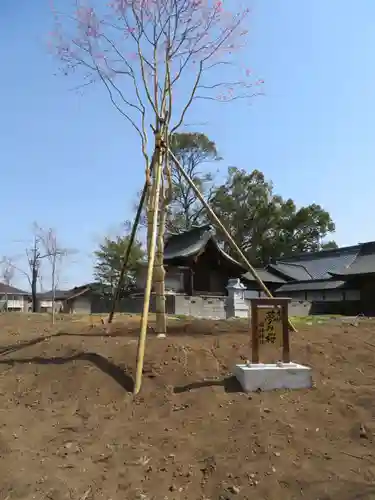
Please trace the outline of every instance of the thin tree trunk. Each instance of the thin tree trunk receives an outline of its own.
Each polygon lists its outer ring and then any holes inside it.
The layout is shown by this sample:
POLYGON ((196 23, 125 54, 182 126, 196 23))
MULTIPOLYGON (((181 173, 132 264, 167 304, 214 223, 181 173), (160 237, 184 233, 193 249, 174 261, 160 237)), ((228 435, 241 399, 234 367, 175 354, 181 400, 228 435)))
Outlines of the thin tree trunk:
POLYGON ((32 312, 35 313, 39 312, 38 302, 37 295, 37 283, 38 275, 37 264, 35 263, 33 264, 32 273, 32 281, 31 285, 32 297, 32 312))
MULTIPOLYGON (((164 200, 164 188, 162 188, 161 199, 160 204, 161 208, 158 219, 158 230, 154 265, 153 282, 153 290, 155 294, 156 333, 159 338, 164 338, 166 335, 166 330, 165 293, 165 282, 164 257, 164 237, 166 216, 163 208, 164 200)), ((150 258, 151 246, 152 224, 154 212, 155 184, 155 173, 159 167, 162 168, 163 158, 162 151, 156 156, 154 156, 154 161, 158 163, 154 165, 152 176, 152 185, 149 189, 149 194, 147 206, 147 249, 148 259, 150 258)))
POLYGON ((158 338, 165 338, 167 333, 166 297, 165 294, 165 276, 166 274, 164 264, 164 244, 166 225, 167 213, 167 209, 172 197, 172 183, 169 162, 168 146, 169 142, 168 137, 168 130, 164 129, 164 137, 166 149, 163 152, 163 156, 160 160, 164 165, 162 180, 162 186, 158 224, 158 229, 154 269, 154 276, 156 303, 156 333, 158 338))
POLYGON ((56 256, 53 256, 52 267, 52 323, 54 326, 55 322, 55 306, 56 288, 55 280, 56 272, 56 264, 55 259, 56 261, 56 256))

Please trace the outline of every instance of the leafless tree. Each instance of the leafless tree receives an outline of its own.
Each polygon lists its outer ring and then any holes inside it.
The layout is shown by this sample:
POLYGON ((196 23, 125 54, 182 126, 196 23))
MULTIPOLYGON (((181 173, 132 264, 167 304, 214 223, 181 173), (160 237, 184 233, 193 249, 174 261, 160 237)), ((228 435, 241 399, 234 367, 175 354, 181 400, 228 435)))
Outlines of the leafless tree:
MULTIPOLYGON (((38 281, 40 277, 41 259, 45 257, 41 252, 39 236, 34 232, 33 242, 31 247, 25 249, 25 252, 27 260, 27 269, 15 263, 19 260, 20 256, 11 258, 8 258, 8 262, 12 268, 13 275, 16 271, 17 272, 26 278, 31 289, 32 299, 32 312, 38 312, 37 287, 38 281)), ((34 230, 36 226, 34 223, 34 230)))
MULTIPOLYGON (((9 258, 4 256, 0 261, 1 276, 2 280, 5 285, 10 286, 15 273, 15 270, 12 264, 12 260, 9 258)), ((8 310, 8 306, 7 293, 5 293, 5 304, 1 307, 5 307, 6 312, 8 310)))
POLYGON ((201 99, 225 102, 231 102, 238 99, 248 99, 259 93, 257 86, 261 81, 250 83, 252 72, 241 64, 236 65, 232 53, 243 46, 247 33, 244 24, 250 11, 247 7, 231 12, 226 9, 222 0, 113 0, 106 9, 101 2, 92 2, 97 8, 88 5, 89 1, 81 3, 77 0, 75 13, 65 15, 54 9, 56 23, 52 43, 64 65, 63 72, 67 74, 72 71, 82 70, 84 80, 81 89, 97 81, 103 84, 113 105, 138 134, 145 163, 146 180, 148 184, 147 210, 148 214, 148 253, 150 253, 152 227, 157 198, 160 206, 153 281, 156 295, 156 332, 162 336, 166 333, 165 298, 164 241, 167 207, 171 197, 171 168, 167 152, 170 137, 184 124, 189 109, 194 101, 201 99), (230 77, 231 69, 243 72, 242 76, 230 77), (156 186, 161 176, 162 182, 160 193, 156 186), (150 125, 153 129, 154 139, 150 141, 150 125), (222 78, 224 67, 227 77, 222 78), (176 94, 180 100, 176 104, 176 94))
POLYGON ((47 260, 50 268, 52 299, 52 321, 55 322, 55 302, 56 290, 59 283, 60 274, 64 258, 75 252, 71 249, 61 247, 58 243, 55 231, 51 228, 47 230, 42 229, 37 223, 33 223, 33 242, 31 246, 25 250, 28 267, 28 269, 17 263, 18 258, 3 258, 2 262, 6 262, 9 268, 8 275, 13 277, 14 273, 17 272, 26 278, 31 289, 32 301, 32 312, 39 312, 38 289, 38 283, 42 284, 42 263, 47 260))
POLYGON ((55 324, 55 318, 56 308, 55 304, 56 298, 56 291, 60 281, 60 275, 64 259, 74 252, 72 249, 64 248, 59 245, 55 230, 51 228, 45 230, 38 226, 37 231, 38 239, 44 254, 41 258, 47 259, 49 263, 51 280, 52 304, 52 323, 55 324))
POLYGON ((14 268, 12 259, 8 257, 4 256, 0 262, 1 268, 1 275, 3 283, 9 286, 11 285, 13 279, 15 274, 15 270, 14 268))

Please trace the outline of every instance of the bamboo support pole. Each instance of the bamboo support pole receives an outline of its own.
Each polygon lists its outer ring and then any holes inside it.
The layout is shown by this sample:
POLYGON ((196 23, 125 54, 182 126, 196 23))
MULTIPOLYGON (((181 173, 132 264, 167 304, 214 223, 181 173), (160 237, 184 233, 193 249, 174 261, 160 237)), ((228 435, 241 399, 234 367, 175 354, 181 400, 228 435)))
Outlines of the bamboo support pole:
POLYGON ((115 292, 110 313, 109 314, 107 321, 108 324, 112 323, 115 312, 115 310, 119 300, 121 288, 123 283, 125 272, 126 271, 133 244, 135 239, 136 233, 138 226, 147 192, 148 186, 146 181, 144 186, 136 214, 134 219, 131 233, 129 239, 128 245, 125 253, 123 259, 122 265, 118 282, 115 292))
MULTIPOLYGON (((193 190, 195 194, 207 210, 209 215, 214 222, 218 225, 225 235, 228 241, 241 258, 255 279, 269 298, 273 298, 272 294, 270 291, 261 279, 254 268, 224 226, 202 195, 201 193, 191 178, 186 172, 176 157, 173 153, 169 147, 168 149, 169 154, 172 159, 183 177, 193 190)), ((288 323, 291 329, 295 332, 297 331, 292 322, 288 318, 288 323)))
POLYGON ((154 180, 155 185, 151 187, 154 189, 154 195, 152 198, 153 207, 152 230, 150 242, 150 248, 148 258, 147 277, 140 331, 138 345, 135 382, 133 391, 135 395, 138 394, 141 388, 144 359, 148 321, 149 310, 154 266, 156 242, 158 226, 158 218, 160 202, 161 178, 162 174, 161 155, 161 138, 159 134, 156 135, 155 154, 156 161, 154 167, 155 171, 154 180))

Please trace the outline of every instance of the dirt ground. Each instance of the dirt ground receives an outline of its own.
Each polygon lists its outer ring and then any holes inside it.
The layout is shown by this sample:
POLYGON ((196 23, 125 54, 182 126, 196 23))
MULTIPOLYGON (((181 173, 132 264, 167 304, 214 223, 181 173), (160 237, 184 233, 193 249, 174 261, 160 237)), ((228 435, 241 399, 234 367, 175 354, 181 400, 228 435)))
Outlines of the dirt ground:
MULTIPOLYGON (((375 499, 375 322, 362 320, 357 327, 338 319, 326 323, 299 323, 299 332, 292 335, 292 359, 313 367, 314 389, 243 394, 231 376, 231 368, 235 363, 250 357, 248 325, 244 322, 174 320, 170 327, 170 336, 164 340, 154 338, 151 328, 148 339, 142 392, 134 399, 131 393, 137 343, 138 318, 120 318, 110 334, 86 320, 77 321, 65 320, 50 329, 48 316, 7 313, 0 316, 0 499, 100 500, 181 500, 288 499, 334 500, 375 499)), ((261 351, 265 361, 275 358, 275 353, 261 351)))

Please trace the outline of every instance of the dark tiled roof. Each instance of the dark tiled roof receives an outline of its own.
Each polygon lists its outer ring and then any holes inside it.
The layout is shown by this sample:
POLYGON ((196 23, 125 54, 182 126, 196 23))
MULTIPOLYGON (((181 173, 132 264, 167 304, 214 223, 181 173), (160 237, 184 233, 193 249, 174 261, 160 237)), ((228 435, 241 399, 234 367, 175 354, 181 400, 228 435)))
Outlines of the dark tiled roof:
POLYGON ((313 281, 312 280, 305 282, 293 282, 287 283, 283 285, 277 289, 277 293, 284 293, 298 291, 310 291, 327 290, 338 289, 344 287, 345 283, 344 281, 329 280, 313 281))
MULTIPOLYGON (((264 282, 282 283, 284 278, 292 281, 305 282, 313 280, 330 280, 332 276, 348 276, 356 274, 375 273, 375 242, 371 242, 342 248, 325 250, 313 253, 305 253, 282 258, 269 265, 266 270, 259 270, 260 277, 264 282)), ((170 236, 166 242, 164 258, 166 263, 175 259, 191 257, 200 253, 211 239, 223 257, 246 271, 246 267, 225 253, 220 247, 215 237, 213 228, 210 224, 198 227, 180 234, 170 236)), ((243 278, 252 280, 251 274, 246 273, 243 278)))
POLYGON ((350 247, 328 250, 312 253, 301 254, 297 256, 278 260, 276 263, 269 266, 271 270, 279 271, 283 275, 297 281, 317 280, 328 279, 334 274, 349 267, 355 260, 361 248, 360 245, 350 247))
MULTIPOLYGON (((256 271, 261 280, 266 283, 285 283, 285 280, 273 274, 265 269, 263 269, 255 268, 256 271)), ((249 272, 248 272, 243 275, 243 278, 249 281, 254 281, 254 279, 253 275, 249 272)))
POLYGON ((234 259, 223 250, 221 249, 219 244, 215 237, 214 230, 210 224, 192 228, 191 230, 171 236, 167 239, 164 250, 164 260, 167 264, 171 260, 175 259, 191 257, 200 253, 211 239, 219 253, 227 260, 233 264, 245 270, 246 267, 234 259))
POLYGON ((11 286, 3 283, 0 283, 0 294, 9 294, 20 295, 24 295, 28 296, 31 295, 30 293, 11 286))
MULTIPOLYGON (((55 300, 60 300, 66 298, 70 293, 70 291, 59 290, 55 290, 55 300)), ((51 290, 47 292, 40 293, 37 295, 39 300, 52 300, 53 296, 53 291, 51 290)))
POLYGON ((306 280, 311 279, 311 276, 303 265, 289 263, 285 264, 279 261, 275 264, 271 264, 267 267, 272 271, 276 271, 285 276, 291 279, 296 280, 306 280))
POLYGON ((89 283, 79 286, 75 287, 68 291, 64 292, 64 300, 70 300, 88 293, 91 295, 101 296, 110 295, 112 294, 112 287, 96 282, 91 282, 93 283, 89 283))
POLYGON ((332 269, 330 275, 347 277, 355 275, 366 274, 371 274, 375 273, 375 242, 369 242, 367 243, 363 243, 360 250, 353 261, 349 265, 342 268, 336 269, 332 269))
POLYGON ((193 256, 201 251, 213 236, 213 233, 211 225, 205 225, 203 226, 194 228, 188 231, 176 235, 172 235, 167 239, 164 250, 164 260, 168 261, 173 259, 193 256))
MULTIPOLYGON (((183 233, 170 236, 165 244, 164 255, 164 259, 166 263, 174 259, 191 257, 201 252, 210 240, 214 243, 218 251, 225 259, 241 269, 246 270, 246 267, 222 250, 215 237, 214 230, 210 224, 198 227, 196 227, 183 233)), ((256 269, 257 273, 262 281, 273 283, 283 283, 286 281, 269 272, 265 269, 256 269)), ((254 281, 254 278, 250 272, 247 272, 242 276, 249 281, 254 281)))

